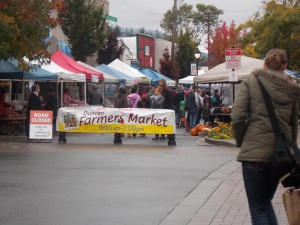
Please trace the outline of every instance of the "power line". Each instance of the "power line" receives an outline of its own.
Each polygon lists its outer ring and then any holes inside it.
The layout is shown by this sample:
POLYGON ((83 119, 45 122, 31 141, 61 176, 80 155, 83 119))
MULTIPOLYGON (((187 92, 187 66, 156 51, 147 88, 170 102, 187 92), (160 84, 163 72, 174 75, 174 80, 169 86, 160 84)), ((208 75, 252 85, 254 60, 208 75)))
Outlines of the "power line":
MULTIPOLYGON (((112 8, 117 9, 119 9, 116 7, 121 7, 127 11, 131 13, 140 14, 138 15, 144 16, 148 16, 155 17, 160 16, 162 17, 164 13, 162 12, 160 13, 155 11, 158 11, 154 9, 147 10, 140 4, 134 4, 125 0, 115 0, 115 3, 118 3, 118 6, 112 8)), ((119 11, 122 12, 124 11, 119 11)))

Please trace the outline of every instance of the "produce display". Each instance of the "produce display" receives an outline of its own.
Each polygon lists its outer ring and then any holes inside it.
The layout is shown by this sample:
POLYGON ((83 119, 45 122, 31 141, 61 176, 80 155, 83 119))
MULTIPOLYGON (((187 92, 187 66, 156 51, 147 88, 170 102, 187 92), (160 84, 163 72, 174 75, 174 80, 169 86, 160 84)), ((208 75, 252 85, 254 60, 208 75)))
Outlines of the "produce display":
POLYGON ((233 136, 232 127, 232 123, 226 123, 218 122, 216 126, 210 130, 209 134, 208 132, 208 137, 215 139, 230 139, 234 138, 233 136))
POLYGON ((205 135, 209 135, 207 136, 214 139, 233 139, 232 127, 232 123, 228 123, 218 122, 216 126, 212 127, 208 123, 204 125, 200 124, 197 124, 195 128, 191 129, 191 135, 194 136, 198 136, 200 132, 201 133, 205 135))

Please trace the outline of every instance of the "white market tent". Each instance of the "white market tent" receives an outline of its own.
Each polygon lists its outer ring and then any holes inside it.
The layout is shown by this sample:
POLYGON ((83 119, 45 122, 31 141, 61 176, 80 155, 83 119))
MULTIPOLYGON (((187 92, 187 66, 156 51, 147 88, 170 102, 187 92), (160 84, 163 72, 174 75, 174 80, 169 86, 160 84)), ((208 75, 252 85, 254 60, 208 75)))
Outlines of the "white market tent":
MULTIPOLYGON (((56 62, 50 61, 50 64, 45 64, 41 65, 41 68, 51 73, 57 74, 57 77, 58 81, 73 82, 86 82, 86 79, 85 74, 70 72, 72 71, 67 70, 60 66, 55 63, 56 62)), ((38 65, 40 64, 36 61, 28 61, 30 60, 26 57, 22 58, 27 62, 34 65, 38 65)))
MULTIPOLYGON (((191 75, 190 75, 186 77, 178 80, 178 83, 181 84, 193 84, 194 82, 194 78, 197 76, 191 75)), ((198 76, 199 76, 205 73, 205 71, 203 70, 199 70, 198 72, 198 76)))
POLYGON ((77 63, 88 68, 88 69, 93 70, 97 72, 103 73, 104 80, 102 81, 105 83, 119 83, 118 79, 113 76, 98 69, 87 64, 80 61, 77 61, 77 63))
MULTIPOLYGON (((200 76, 194 77, 194 83, 228 83, 229 81, 229 77, 232 71, 231 69, 226 69, 226 63, 222 63, 213 68, 209 70, 205 73, 200 76)), ((234 71, 238 78, 238 82, 242 81, 244 79, 251 74, 252 71, 259 68, 263 68, 264 62, 263 60, 252 58, 245 56, 241 56, 241 69, 238 69, 234 71)))
MULTIPOLYGON (((86 93, 86 75, 81 73, 75 73, 65 69, 57 64, 51 60, 50 64, 40 66, 44 69, 50 72, 57 74, 58 78, 58 82, 59 80, 61 83, 61 87, 63 87, 63 82, 83 82, 85 83, 84 88, 84 93, 86 93)), ((63 97, 62 99, 63 93, 63 88, 61 88, 61 94, 60 92, 61 99, 61 103, 60 101, 61 107, 63 104, 63 97)), ((86 103, 86 95, 84 95, 84 99, 86 103)))
MULTIPOLYGON (((63 82, 80 82, 85 83, 84 86, 84 93, 86 93, 86 75, 81 73, 75 73, 65 69, 57 64, 51 60, 50 59, 50 64, 45 64, 41 65, 41 68, 51 73, 57 74, 57 81, 61 83, 61 87, 63 87, 63 82)), ((25 57, 24 56, 23 60, 32 64, 36 65, 40 64, 36 61, 29 61, 29 59, 25 57)), ((61 96, 61 103, 60 101, 61 107, 63 104, 63 99, 61 96)), ((63 88, 61 88, 61 92, 60 95, 63 96, 63 88)), ((86 101, 86 94, 84 97, 85 103, 86 101)))
POLYGON ((150 79, 144 75, 136 69, 124 63, 118 59, 116 59, 107 66, 111 68, 117 70, 131 77, 135 78, 138 83, 150 84, 150 79))

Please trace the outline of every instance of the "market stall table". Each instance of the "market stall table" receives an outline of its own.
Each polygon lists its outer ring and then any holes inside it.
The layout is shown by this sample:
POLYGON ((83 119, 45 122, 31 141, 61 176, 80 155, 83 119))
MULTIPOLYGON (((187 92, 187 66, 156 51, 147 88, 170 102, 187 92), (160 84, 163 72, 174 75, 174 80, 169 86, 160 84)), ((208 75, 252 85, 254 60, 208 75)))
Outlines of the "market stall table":
POLYGON ((10 116, 4 117, 0 117, 0 134, 3 135, 9 135, 7 136, 13 135, 17 136, 19 131, 20 131, 24 130, 22 128, 23 122, 26 118, 26 115, 24 114, 18 114, 20 115, 15 114, 10 116))
POLYGON ((211 114, 210 115, 210 120, 212 123, 213 124, 215 119, 217 118, 215 117, 218 117, 218 121, 220 122, 229 123, 231 122, 230 114, 228 113, 213 113, 211 114))

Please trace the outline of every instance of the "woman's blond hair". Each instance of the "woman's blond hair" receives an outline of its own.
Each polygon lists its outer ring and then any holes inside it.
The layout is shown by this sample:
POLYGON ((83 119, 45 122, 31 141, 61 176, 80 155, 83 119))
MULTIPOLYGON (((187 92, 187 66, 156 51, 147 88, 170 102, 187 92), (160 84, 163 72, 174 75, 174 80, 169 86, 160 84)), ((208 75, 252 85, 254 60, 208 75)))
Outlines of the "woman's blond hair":
POLYGON ((266 55, 264 61, 265 61, 265 65, 269 68, 276 70, 279 70, 283 67, 281 66, 287 63, 287 56, 285 51, 281 49, 271 49, 266 55))
POLYGON ((162 88, 162 92, 164 92, 168 89, 167 84, 165 79, 161 78, 162 79, 158 80, 162 82, 162 85, 159 86, 162 88))

